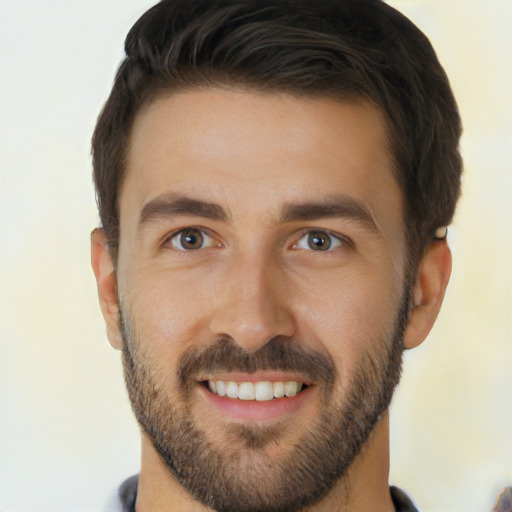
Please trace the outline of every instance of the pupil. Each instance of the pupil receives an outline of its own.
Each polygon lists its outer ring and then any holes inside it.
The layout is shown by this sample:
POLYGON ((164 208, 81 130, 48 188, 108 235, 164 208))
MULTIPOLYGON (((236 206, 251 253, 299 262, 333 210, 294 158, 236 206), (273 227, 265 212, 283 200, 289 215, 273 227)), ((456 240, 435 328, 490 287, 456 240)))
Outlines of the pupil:
POLYGON ((181 243, 184 248, 193 250, 201 248, 203 240, 202 234, 197 230, 185 230, 181 236, 181 243))
POLYGON ((329 249, 331 245, 330 237, 325 233, 318 232, 314 232, 309 235, 308 240, 308 244, 311 249, 325 251, 329 249))

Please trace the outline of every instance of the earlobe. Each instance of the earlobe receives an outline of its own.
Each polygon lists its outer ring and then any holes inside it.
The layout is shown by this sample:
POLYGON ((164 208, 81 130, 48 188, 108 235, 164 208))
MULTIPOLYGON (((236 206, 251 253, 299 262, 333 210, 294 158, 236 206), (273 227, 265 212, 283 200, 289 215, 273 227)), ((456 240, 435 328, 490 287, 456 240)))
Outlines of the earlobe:
POLYGON ((417 346, 422 343, 429 333, 433 326, 440 310, 451 273, 451 253, 446 240, 439 240, 432 243, 424 255, 419 266, 413 291, 413 306, 410 313, 409 320, 404 339, 405 348, 409 349, 417 346))
POLYGON ((113 347, 121 350, 123 345, 119 325, 119 304, 117 286, 117 277, 113 261, 108 246, 108 240, 106 235, 103 230, 96 228, 91 235, 91 263, 96 278, 99 301, 102 313, 106 323, 108 338, 113 347))

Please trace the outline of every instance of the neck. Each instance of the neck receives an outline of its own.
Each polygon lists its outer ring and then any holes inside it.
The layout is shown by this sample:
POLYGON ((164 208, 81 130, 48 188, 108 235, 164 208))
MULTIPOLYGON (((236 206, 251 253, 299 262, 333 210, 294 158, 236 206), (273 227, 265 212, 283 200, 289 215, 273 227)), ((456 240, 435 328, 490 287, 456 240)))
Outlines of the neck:
MULTIPOLYGON (((388 477, 389 471, 389 421, 388 412, 385 412, 346 474, 324 499, 301 512, 390 512, 394 510, 389 491, 388 477)), ((212 510, 195 501, 188 493, 174 478, 163 464, 150 441, 142 434, 142 455, 136 507, 136 512, 167 512, 171 511, 188 512, 212 512, 212 510)))
POLYGON ((321 502, 303 512, 393 512, 394 508, 389 491, 389 414, 387 410, 383 415, 360 452, 353 462, 344 478, 340 480, 335 488, 321 502))

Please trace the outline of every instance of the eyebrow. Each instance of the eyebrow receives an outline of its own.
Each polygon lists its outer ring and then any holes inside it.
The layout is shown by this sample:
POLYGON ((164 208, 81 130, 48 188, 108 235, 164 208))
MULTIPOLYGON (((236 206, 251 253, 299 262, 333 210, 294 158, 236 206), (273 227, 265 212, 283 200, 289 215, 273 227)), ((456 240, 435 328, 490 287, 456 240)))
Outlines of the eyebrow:
POLYGON ((346 218, 356 220, 372 231, 380 233, 380 231, 369 209, 361 203, 352 198, 344 196, 335 196, 319 202, 310 202, 298 204, 290 204, 283 207, 281 214, 281 222, 287 222, 313 220, 328 218, 346 218))
POLYGON ((221 206, 217 204, 172 193, 166 193, 155 198, 147 202, 143 207, 139 216, 139 226, 163 218, 175 216, 195 216, 202 217, 218 221, 227 221, 229 217, 225 209, 221 206))
MULTIPOLYGON (((375 233, 380 231, 369 209, 359 202, 352 198, 344 196, 335 196, 325 200, 300 203, 285 204, 282 209, 280 223, 317 220, 325 218, 346 218, 356 220, 375 233)), ((176 216, 193 216, 206 218, 217 221, 227 222, 231 219, 228 211, 218 204, 173 193, 165 193, 147 202, 143 207, 139 216, 139 227, 150 222, 164 218, 176 216)))

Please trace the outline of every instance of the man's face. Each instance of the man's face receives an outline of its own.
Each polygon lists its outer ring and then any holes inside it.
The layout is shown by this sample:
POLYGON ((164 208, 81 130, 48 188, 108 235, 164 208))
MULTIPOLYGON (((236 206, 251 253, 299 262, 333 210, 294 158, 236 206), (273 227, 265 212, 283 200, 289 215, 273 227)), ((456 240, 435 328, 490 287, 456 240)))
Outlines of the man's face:
POLYGON ((197 90, 158 99, 139 113, 133 128, 126 175, 120 193, 120 242, 117 272, 127 385, 135 412, 146 435, 177 480, 199 500, 220 510, 289 510, 320 497, 345 473, 389 402, 399 376, 403 331, 407 317, 406 254, 402 196, 394 177, 383 120, 376 108, 361 103, 227 90, 197 90))

